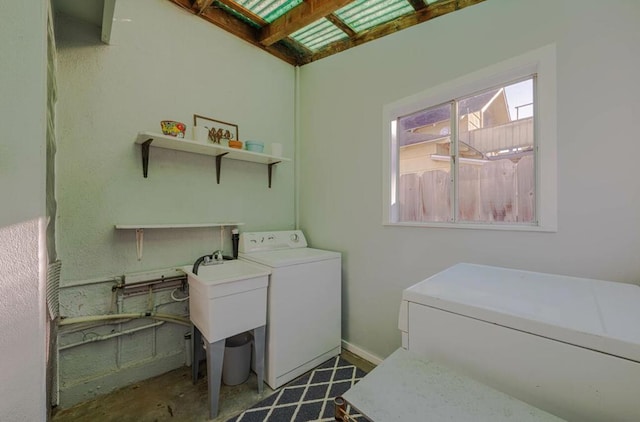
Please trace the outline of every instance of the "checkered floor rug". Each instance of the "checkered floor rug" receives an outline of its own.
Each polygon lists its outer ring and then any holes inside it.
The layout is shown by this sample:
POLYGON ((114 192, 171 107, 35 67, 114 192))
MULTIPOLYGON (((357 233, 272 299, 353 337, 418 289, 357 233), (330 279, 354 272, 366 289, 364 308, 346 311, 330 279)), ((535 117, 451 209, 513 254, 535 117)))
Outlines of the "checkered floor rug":
MULTIPOLYGON (((335 421, 334 398, 343 394, 363 377, 366 373, 339 357, 335 357, 286 385, 267 398, 227 422, 284 422, 335 421)), ((357 413, 349 416, 354 420, 363 422, 368 420, 357 413)))

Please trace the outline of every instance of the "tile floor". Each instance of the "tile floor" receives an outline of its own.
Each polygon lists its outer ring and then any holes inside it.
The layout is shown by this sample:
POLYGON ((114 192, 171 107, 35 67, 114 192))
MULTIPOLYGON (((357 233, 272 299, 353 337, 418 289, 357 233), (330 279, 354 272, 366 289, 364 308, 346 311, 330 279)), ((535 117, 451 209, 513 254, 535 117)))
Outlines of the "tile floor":
MULTIPOLYGON (((51 422, 170 422, 199 422, 204 421, 223 422, 245 410, 269 395, 273 392, 266 384, 262 394, 257 393, 257 377, 252 373, 248 381, 238 386, 222 386, 220 396, 220 408, 218 417, 212 420, 208 418, 208 398, 206 377, 202 377, 194 386, 191 381, 191 368, 183 367, 157 377, 140 382, 67 409, 56 409, 51 422)), ((347 351, 343 351, 341 357, 368 373, 374 365, 347 351)))

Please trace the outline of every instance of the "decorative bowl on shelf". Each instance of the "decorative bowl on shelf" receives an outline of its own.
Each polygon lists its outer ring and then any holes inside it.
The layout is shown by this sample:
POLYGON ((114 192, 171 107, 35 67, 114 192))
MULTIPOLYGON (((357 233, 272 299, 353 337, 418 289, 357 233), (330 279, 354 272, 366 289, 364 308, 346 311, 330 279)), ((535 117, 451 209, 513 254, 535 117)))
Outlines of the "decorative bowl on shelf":
POLYGON ((162 134, 181 138, 185 138, 186 125, 180 122, 167 120, 161 121, 162 134))
POLYGON ((242 145, 243 145, 242 141, 236 140, 229 140, 228 143, 229 148, 242 149, 242 145))
POLYGON ((246 149, 249 151, 255 152, 262 153, 264 149, 264 143, 260 141, 246 141, 246 149))

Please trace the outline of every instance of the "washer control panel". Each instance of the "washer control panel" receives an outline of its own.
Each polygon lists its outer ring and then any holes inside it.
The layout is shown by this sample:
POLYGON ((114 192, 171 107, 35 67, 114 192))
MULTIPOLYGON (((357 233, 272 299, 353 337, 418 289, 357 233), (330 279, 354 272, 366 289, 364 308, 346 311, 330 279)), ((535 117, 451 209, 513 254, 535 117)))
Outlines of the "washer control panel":
POLYGON ((239 253, 247 253, 270 250, 298 248, 302 248, 308 246, 305 236, 301 230, 292 230, 288 231, 253 232, 240 233, 239 248, 239 253))

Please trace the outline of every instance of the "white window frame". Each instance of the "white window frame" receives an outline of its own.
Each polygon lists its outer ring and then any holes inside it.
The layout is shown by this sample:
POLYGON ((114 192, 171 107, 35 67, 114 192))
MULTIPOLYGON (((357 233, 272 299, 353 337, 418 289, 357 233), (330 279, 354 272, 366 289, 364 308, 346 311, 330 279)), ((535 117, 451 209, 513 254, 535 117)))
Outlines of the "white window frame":
POLYGON ((383 225, 427 227, 557 232, 557 122, 556 99, 556 45, 549 45, 482 69, 435 87, 383 106, 383 225), (534 103, 535 110, 534 131, 536 139, 535 154, 536 192, 536 222, 532 224, 513 223, 467 222, 399 222, 399 211, 395 196, 398 189, 399 150, 392 122, 403 116, 435 106, 519 79, 524 78, 533 74, 537 75, 534 103))

